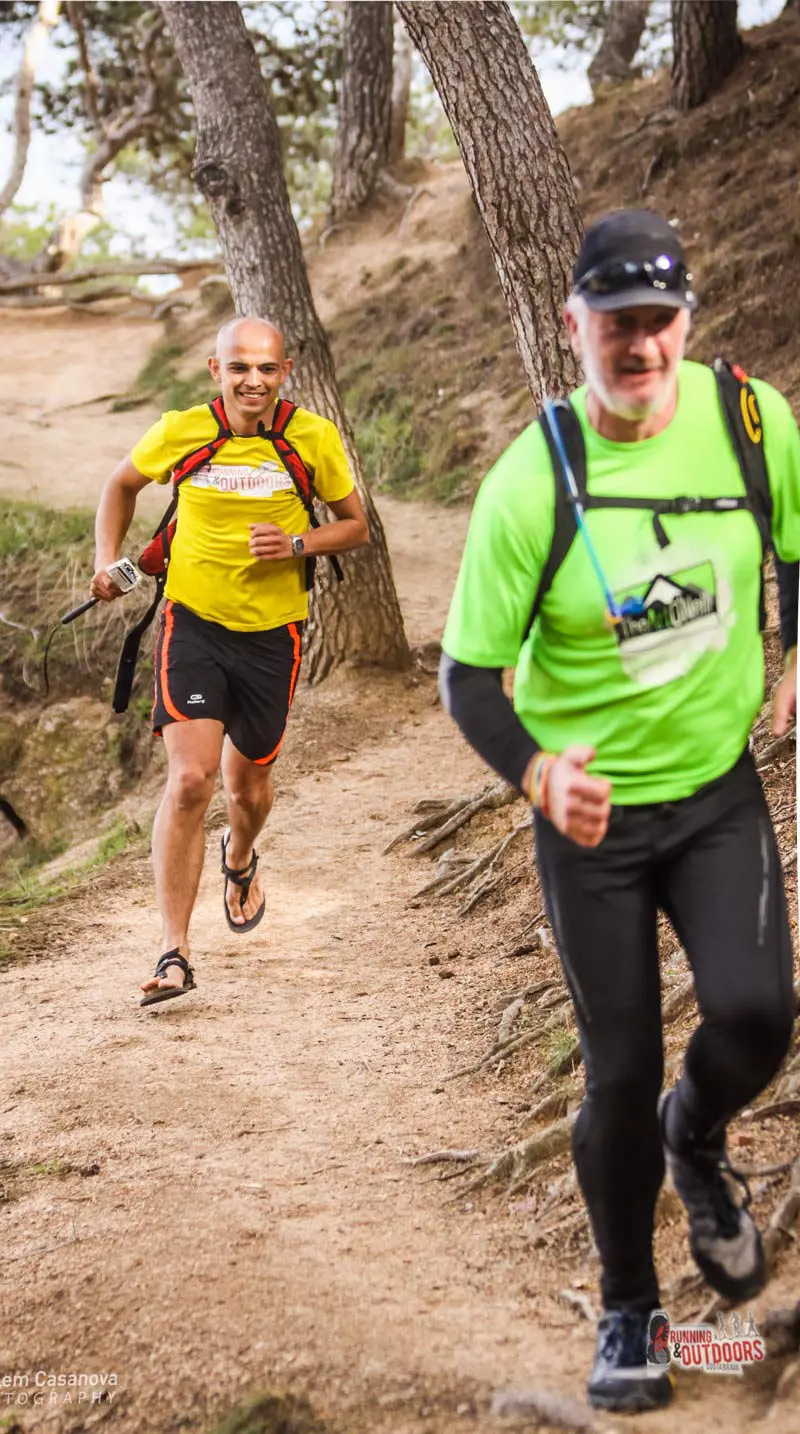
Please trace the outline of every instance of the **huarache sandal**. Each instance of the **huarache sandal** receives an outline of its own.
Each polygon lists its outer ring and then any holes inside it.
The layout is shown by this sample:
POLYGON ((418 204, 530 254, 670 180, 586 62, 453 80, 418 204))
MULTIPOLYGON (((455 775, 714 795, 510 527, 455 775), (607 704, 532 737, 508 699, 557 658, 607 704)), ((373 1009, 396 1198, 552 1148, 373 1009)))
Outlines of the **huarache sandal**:
POLYGON ((163 978, 170 966, 177 966, 184 971, 185 981, 182 987, 165 987, 157 989, 145 995, 139 1002, 140 1006, 144 1007, 182 996, 191 990, 196 988, 193 969, 177 948, 161 956, 156 966, 154 975, 155 979, 163 978))
POLYGON ((230 835, 229 827, 223 835, 221 843, 221 869, 225 879, 225 883, 223 903, 226 920, 231 930, 238 933, 247 933, 258 925, 264 916, 266 904, 266 897, 262 901, 260 907, 252 917, 242 923, 236 923, 232 918, 227 902, 227 889, 229 880, 241 888, 240 899, 240 909, 244 907, 257 869, 258 857, 254 849, 247 867, 240 869, 229 868, 226 861, 226 850, 230 835))

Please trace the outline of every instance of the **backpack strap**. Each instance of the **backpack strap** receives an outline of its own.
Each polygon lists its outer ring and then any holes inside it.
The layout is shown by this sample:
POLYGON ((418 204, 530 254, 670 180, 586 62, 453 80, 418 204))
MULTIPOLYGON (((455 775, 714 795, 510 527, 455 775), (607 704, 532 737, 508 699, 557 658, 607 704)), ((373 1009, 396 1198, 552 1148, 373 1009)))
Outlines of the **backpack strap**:
MULTIPOLYGON (((290 475, 297 494, 306 510, 311 528, 318 528, 320 524, 314 507, 315 491, 313 481, 302 458, 286 436, 286 430, 297 409, 296 405, 285 399, 279 399, 274 410, 272 426, 268 431, 260 423, 259 435, 272 443, 290 475)), ((317 558, 310 555, 306 560, 306 590, 310 591, 313 586, 317 558)), ((343 572, 336 554, 329 554, 328 558, 338 582, 343 581, 343 572)))
MULTIPOLYGON (((763 425, 756 396, 744 370, 717 357, 713 366, 722 412, 745 487, 745 496, 711 498, 681 497, 669 499, 594 496, 587 491, 587 467, 585 445, 577 414, 569 401, 559 400, 551 405, 551 415, 558 428, 575 481, 580 502, 584 509, 595 508, 645 509, 652 512, 655 535, 661 547, 666 547, 669 541, 660 520, 664 515, 694 512, 721 512, 748 509, 757 523, 765 559, 773 549, 771 523, 773 506, 763 444, 763 425)), ((545 563, 522 640, 526 640, 541 609, 542 603, 578 532, 575 512, 559 448, 542 414, 539 419, 549 452, 554 476, 554 528, 550 551, 545 563)), ((763 574, 760 601, 760 626, 763 631, 766 620, 763 574)))
POLYGON ((139 558, 139 567, 148 575, 157 576, 162 572, 168 560, 175 528, 174 519, 177 507, 179 486, 186 478, 199 471, 230 438, 232 435, 221 396, 210 402, 208 407, 217 424, 217 435, 207 443, 185 455, 173 470, 171 499, 149 543, 139 558))
POLYGON ((774 549, 772 538, 772 518, 773 506, 764 449, 763 425, 757 400, 746 371, 718 356, 713 365, 723 416, 740 469, 750 507, 758 527, 762 545, 762 568, 759 601, 759 628, 765 631, 767 618, 763 564, 774 549))
MULTIPOLYGON (((524 644, 539 614, 543 601, 571 547, 577 532, 577 523, 559 450, 549 426, 542 413, 538 419, 549 450, 554 481, 554 524, 551 545, 540 579, 522 639, 524 644)), ((552 418, 558 427, 582 503, 587 501, 587 468, 585 444, 580 423, 572 404, 567 400, 556 400, 551 407, 552 418)))
POLYGON ((228 422, 222 397, 219 396, 207 405, 217 424, 217 434, 213 439, 183 457, 173 471, 172 479, 174 491, 189 476, 203 467, 232 436, 232 430, 228 422))
POLYGON ((755 519, 758 525, 765 557, 773 548, 771 527, 773 506, 764 449, 763 426, 757 399, 746 373, 741 367, 719 357, 714 361, 713 368, 724 418, 755 519))

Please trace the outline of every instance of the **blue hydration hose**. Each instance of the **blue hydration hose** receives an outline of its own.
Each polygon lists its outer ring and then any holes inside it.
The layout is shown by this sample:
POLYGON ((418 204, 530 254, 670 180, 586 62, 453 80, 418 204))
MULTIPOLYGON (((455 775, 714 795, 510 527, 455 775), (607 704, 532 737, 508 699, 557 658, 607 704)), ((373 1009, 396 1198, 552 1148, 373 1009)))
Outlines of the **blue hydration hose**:
POLYGON ((607 614, 612 623, 619 623, 625 616, 639 614, 643 611, 641 599, 626 599, 621 608, 613 596, 589 532, 576 480, 568 458, 562 435, 555 414, 555 403, 549 400, 544 403, 543 413, 553 438, 559 458, 566 486, 573 508, 578 529, 583 539, 589 557, 605 597, 607 606, 607 614))

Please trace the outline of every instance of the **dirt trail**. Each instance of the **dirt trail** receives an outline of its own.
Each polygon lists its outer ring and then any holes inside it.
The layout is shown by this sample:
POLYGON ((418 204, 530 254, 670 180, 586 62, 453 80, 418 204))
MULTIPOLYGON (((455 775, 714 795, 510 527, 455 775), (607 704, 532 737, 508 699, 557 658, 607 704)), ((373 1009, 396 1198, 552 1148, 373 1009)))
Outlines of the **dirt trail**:
MULTIPOLYGON (((498 963, 492 918, 486 917, 484 944, 469 949, 446 909, 408 906, 424 867, 404 855, 380 855, 420 796, 446 796, 478 786, 485 773, 440 712, 431 680, 381 678, 386 699, 382 728, 366 739, 357 721, 341 728, 341 753, 314 769, 314 726, 357 708, 356 678, 346 673, 298 699, 298 760, 290 743, 278 774, 279 798, 261 848, 268 893, 268 918, 251 938, 233 936, 223 922, 217 829, 209 829, 207 863, 192 932, 198 992, 154 1011, 139 1011, 135 992, 157 949, 158 929, 146 862, 122 861, 62 917, 64 929, 34 963, 0 972, 0 1008, 4 1037, 0 1092, 1 1286, 0 1374, 115 1372, 119 1382, 111 1405, 66 1404, 63 1389, 34 1406, 34 1387, 0 1385, 0 1419, 13 1414, 22 1428, 73 1434, 102 1425, 115 1434, 207 1429, 210 1418, 249 1391, 280 1385, 308 1391, 318 1412, 353 1431, 434 1434, 495 1427, 484 1410, 490 1388, 511 1383, 556 1389, 580 1399, 594 1344, 591 1329, 557 1294, 575 1276, 594 1283, 596 1266, 556 1268, 537 1248, 528 1220, 498 1195, 448 1202, 449 1187, 406 1160, 438 1146, 495 1148, 517 1137, 520 1120, 503 1084, 441 1083, 478 1046, 473 1011, 521 976, 498 963), (430 955, 451 955, 446 981, 430 955)), ((465 525, 465 514, 433 514, 391 503, 383 508, 412 642, 438 639, 465 525)), ((752 1430, 769 1401, 749 1382, 682 1379, 679 1406, 664 1414, 626 1421, 626 1429, 651 1433, 752 1430)), ((792 1297, 785 1279, 770 1290, 770 1305, 792 1297)), ((142 413, 118 417, 141 431, 142 413)))
MULTIPOLYGON (((8 1182, 18 1197, 4 1211, 3 1308, 8 1322, 0 1344, 3 1371, 116 1371, 120 1389, 107 1427, 137 1434, 201 1426, 210 1409, 255 1387, 288 1380, 309 1388, 320 1411, 346 1418, 351 1429, 454 1430, 471 1426, 476 1400, 495 1384, 531 1383, 580 1396, 590 1351, 588 1328, 563 1306, 521 1223, 498 1201, 445 1203, 446 1189, 403 1161, 436 1146, 492 1146, 499 1111, 476 1091, 440 1082, 470 1041, 458 1008, 488 977, 463 962, 454 981, 442 982, 427 957, 453 943, 443 918, 405 904, 419 879, 414 863, 379 851, 407 816, 410 793, 467 788, 479 778, 478 764, 453 738, 438 709, 426 714, 331 770, 283 786, 262 851, 269 892, 269 918, 251 940, 234 937, 223 924, 214 832, 193 930, 198 992, 155 1013, 138 1011, 132 996, 157 946, 157 925, 147 878, 98 899, 73 950, 0 978, 4 1042, 3 1155, 16 1163, 8 1182), (100 1170, 94 1177, 58 1173, 53 1161, 100 1170)), ((744 1430, 734 1388, 696 1384, 684 1390, 679 1415, 652 1416, 640 1425, 656 1434, 694 1428, 692 1404, 705 1426, 744 1430)), ((23 1428, 89 1429, 66 1410, 24 1412, 23 1428)))

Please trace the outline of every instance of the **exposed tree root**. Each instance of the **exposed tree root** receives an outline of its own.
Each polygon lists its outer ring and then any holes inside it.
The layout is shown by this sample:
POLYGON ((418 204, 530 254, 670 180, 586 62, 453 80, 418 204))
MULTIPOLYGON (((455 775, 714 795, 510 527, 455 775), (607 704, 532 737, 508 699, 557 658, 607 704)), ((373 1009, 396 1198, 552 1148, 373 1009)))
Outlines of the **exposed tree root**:
MULTIPOLYGON (((536 931, 536 940, 529 942, 523 942, 518 944, 505 954, 504 959, 514 959, 540 950, 542 931, 536 931)), ((522 929, 521 935, 532 929, 545 919, 546 913, 542 908, 535 915, 522 929)))
POLYGON ((749 1110, 742 1114, 740 1118, 743 1123, 754 1123, 769 1118, 800 1113, 800 1099, 786 1099, 749 1110))
POLYGON ((570 1099, 574 1099, 580 1091, 574 1086, 562 1086, 551 1092, 535 1105, 528 1118, 531 1124, 543 1119, 559 1118, 566 1113, 570 1099))
POLYGON ((764 1420, 774 1421, 776 1429, 778 1420, 786 1421, 787 1413, 787 1404, 790 1400, 796 1406, 800 1392, 800 1359, 794 1359, 782 1370, 776 1384, 772 1404, 764 1420))
POLYGON ((498 1031, 497 1044, 500 1048, 510 1040, 514 1024, 524 1009, 524 997, 517 997, 506 1006, 501 1018, 498 1031))
POLYGON ((409 1160, 405 1162, 411 1166, 420 1166, 428 1164, 451 1162, 466 1163, 474 1162, 479 1156, 479 1152, 475 1150, 442 1149, 409 1160))
MULTIPOLYGON (((397 228, 395 237, 400 238, 412 209, 417 200, 424 194, 426 194, 431 197, 435 197, 432 190, 424 185, 418 185, 413 190, 409 197, 399 224, 397 228)), ((403 189, 407 191, 407 186, 402 186, 403 189)))
POLYGON ((585 1292, 568 1289, 564 1289, 559 1292, 559 1298, 572 1307, 578 1310, 590 1324, 596 1325, 599 1316, 585 1292))
POLYGON ((768 1358, 775 1358, 800 1352, 800 1299, 792 1309, 767 1310, 762 1322, 762 1332, 767 1343, 768 1358))
POLYGON ((788 1191, 772 1214, 764 1235, 764 1248, 769 1269, 773 1270, 780 1252, 787 1243, 794 1241, 796 1237, 792 1228, 800 1214, 800 1156, 794 1162, 788 1191))
POLYGON ((689 976, 678 986, 672 991, 664 1002, 662 1010, 662 1021, 667 1024, 676 1019, 688 1005, 694 994, 694 976, 689 976))
POLYGON ((541 1034, 541 1028, 536 1028, 511 1039, 502 1047, 495 1044, 488 1053, 478 1060, 442 1078, 446 1082, 450 1082, 468 1075, 474 1074, 538 1039, 541 1034))
POLYGON ((493 876, 494 869, 513 840, 522 832, 530 830, 530 820, 516 827, 487 851, 476 858, 457 851, 453 848, 444 853, 439 862, 436 876, 413 895, 412 900, 416 900, 435 891, 442 897, 469 885, 484 872, 484 881, 472 894, 459 914, 465 914, 500 881, 493 876))
POLYGON ((570 1166, 560 1177, 551 1183, 550 1195, 538 1213, 537 1218, 540 1222, 570 1200, 576 1192, 577 1186, 577 1177, 574 1165, 570 1166))
POLYGON ((544 1020, 515 1036, 511 1036, 503 1045, 498 1040, 484 1056, 442 1078, 448 1082, 473 1074, 537 1040, 543 1035, 566 1024, 569 1018, 570 998, 561 993, 559 1007, 544 1020))
POLYGON ((430 833, 415 848, 415 854, 423 854, 435 847, 479 812, 485 810, 496 810, 523 798, 518 791, 503 781, 495 781, 473 796, 457 798, 449 803, 427 799, 417 804, 415 810, 422 815, 422 820, 407 828, 391 841, 385 849, 385 855, 405 840, 412 840, 426 832, 430 833))
POLYGON ((472 1179, 460 1193, 459 1197, 485 1186, 493 1180, 507 1179, 513 1188, 536 1166, 569 1149, 572 1130, 578 1115, 574 1112, 551 1124, 539 1132, 518 1142, 492 1159, 487 1169, 472 1179))
POLYGON ((796 736, 794 725, 790 731, 786 733, 757 754, 756 768, 759 773, 767 768, 782 751, 790 751, 794 745, 796 736))
POLYGON ((422 799, 414 806, 414 811, 420 814, 419 819, 394 837, 383 850, 383 855, 387 855, 396 847, 406 841, 418 837, 431 830, 439 822, 444 821, 461 810, 471 799, 467 797, 459 797, 449 802, 441 799, 422 799))

